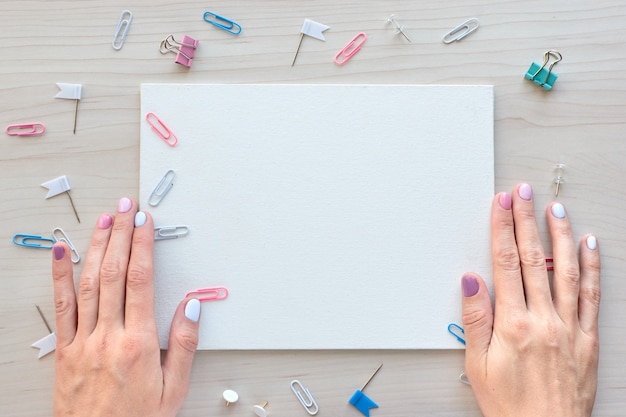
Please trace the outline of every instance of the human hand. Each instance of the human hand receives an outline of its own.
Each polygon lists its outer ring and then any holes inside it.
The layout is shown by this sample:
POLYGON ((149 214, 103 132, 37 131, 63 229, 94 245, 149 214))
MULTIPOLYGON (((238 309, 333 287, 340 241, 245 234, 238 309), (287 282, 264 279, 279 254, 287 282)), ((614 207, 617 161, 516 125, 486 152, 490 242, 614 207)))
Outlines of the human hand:
POLYGON ((185 300, 177 307, 171 327, 167 355, 162 365, 154 313, 153 260, 154 228, 150 214, 138 212, 136 204, 127 197, 119 201, 117 215, 102 214, 98 220, 76 294, 69 248, 62 241, 53 246, 53 273, 57 332, 54 416, 175 416, 187 394, 191 367, 198 340, 199 300, 185 300))
POLYGON ((600 299, 600 257, 595 236, 587 235, 580 241, 580 263, 565 208, 559 203, 550 204, 546 213, 552 240, 554 264, 554 275, 551 291, 546 265, 544 251, 537 231, 531 187, 527 184, 519 184, 511 195, 502 192, 495 196, 492 206, 491 223, 492 257, 495 298, 495 307, 493 311, 486 285, 477 274, 467 274, 462 278, 463 301, 463 318, 466 340, 466 373, 479 406, 485 417, 587 417, 591 415, 596 393, 599 343, 598 338, 598 315, 600 299))

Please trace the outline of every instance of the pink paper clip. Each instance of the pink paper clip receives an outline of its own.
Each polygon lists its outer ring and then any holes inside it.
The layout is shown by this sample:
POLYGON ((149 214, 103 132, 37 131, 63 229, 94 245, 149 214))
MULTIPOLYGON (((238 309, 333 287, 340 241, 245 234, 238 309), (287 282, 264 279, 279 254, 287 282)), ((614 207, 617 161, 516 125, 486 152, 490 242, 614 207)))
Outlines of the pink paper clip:
POLYGON ((179 142, 176 136, 154 113, 150 112, 146 114, 146 120, 151 127, 153 131, 171 147, 175 146, 179 142))
POLYGON ((41 123, 29 123, 27 124, 19 124, 9 125, 6 129, 6 133, 11 136, 33 136, 42 135, 46 130, 45 126, 41 123))
POLYGON ((176 53, 175 63, 182 65, 188 68, 190 68, 192 64, 196 49, 199 43, 199 41, 188 36, 184 35, 181 42, 177 42, 172 35, 168 35, 168 37, 163 40, 160 45, 160 52, 163 54, 170 52, 176 53))
POLYGON ((228 292, 227 288, 223 287, 216 287, 212 288, 203 288, 188 292, 185 297, 191 297, 189 296, 201 295, 197 297, 193 297, 202 302, 207 301, 216 301, 223 300, 228 297, 228 292))
POLYGON ((336 54, 334 58, 334 62, 338 65, 343 65, 354 55, 360 50, 362 46, 365 42, 367 38, 366 33, 360 32, 342 49, 336 54), (359 43, 355 43, 360 39, 361 39, 359 43), (340 62, 339 58, 343 58, 340 62))

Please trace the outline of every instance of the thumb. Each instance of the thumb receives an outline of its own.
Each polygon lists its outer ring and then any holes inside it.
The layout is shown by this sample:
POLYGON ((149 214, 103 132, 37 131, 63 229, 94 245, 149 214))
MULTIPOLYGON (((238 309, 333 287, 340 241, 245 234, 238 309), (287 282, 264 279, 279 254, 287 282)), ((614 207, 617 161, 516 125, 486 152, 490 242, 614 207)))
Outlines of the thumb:
POLYGON ((164 384, 162 405, 165 410, 172 410, 175 416, 187 395, 192 364, 198 343, 199 321, 201 308, 199 300, 192 298, 183 300, 177 308, 172 323, 169 336, 168 351, 163 364, 163 372, 164 384))
POLYGON ((466 339, 466 372, 473 366, 481 362, 481 358, 485 357, 491 341, 493 325, 493 312, 488 290, 482 278, 474 273, 466 273, 462 279, 462 290, 463 294, 462 307, 462 318, 466 339))

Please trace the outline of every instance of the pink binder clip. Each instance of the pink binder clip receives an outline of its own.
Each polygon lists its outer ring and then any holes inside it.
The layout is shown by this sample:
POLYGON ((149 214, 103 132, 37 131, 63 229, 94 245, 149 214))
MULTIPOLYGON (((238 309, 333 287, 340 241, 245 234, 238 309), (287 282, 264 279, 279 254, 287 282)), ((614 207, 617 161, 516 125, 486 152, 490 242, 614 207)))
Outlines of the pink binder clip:
POLYGON ((223 287, 216 287, 212 288, 203 288, 188 292, 185 297, 192 297, 196 295, 200 295, 197 297, 193 297, 202 302, 207 301, 216 301, 223 300, 228 297, 228 292, 227 288, 223 287))
POLYGON ((168 37, 163 40, 160 45, 160 52, 163 54, 170 52, 176 53, 175 63, 185 66, 185 67, 190 68, 192 64, 196 49, 199 43, 199 41, 188 36, 184 35, 181 42, 177 42, 172 35, 168 35, 168 37))
POLYGON ((156 134, 171 147, 175 146, 179 142, 175 134, 154 114, 155 113, 150 112, 146 114, 146 120, 156 134))
POLYGON ((334 62, 338 65, 342 65, 346 63, 349 59, 359 51, 365 42, 367 38, 366 33, 360 32, 342 49, 336 54, 334 58, 334 62))
POLYGON ((27 124, 19 124, 9 125, 6 129, 6 133, 11 136, 33 136, 42 135, 46 130, 45 126, 41 123, 29 123, 27 124))

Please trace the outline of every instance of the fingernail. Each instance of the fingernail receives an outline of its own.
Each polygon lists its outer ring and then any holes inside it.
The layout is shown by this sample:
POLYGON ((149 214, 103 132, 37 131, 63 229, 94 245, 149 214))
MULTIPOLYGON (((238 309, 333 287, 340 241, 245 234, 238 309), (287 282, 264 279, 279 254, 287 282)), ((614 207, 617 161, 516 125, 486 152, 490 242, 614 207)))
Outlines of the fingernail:
POLYGON ((53 247, 53 249, 55 260, 59 260, 63 258, 65 253, 64 248, 61 244, 55 244, 53 247))
POLYGON ((135 227, 140 227, 144 225, 146 223, 147 217, 145 213, 141 211, 140 211, 136 213, 135 218, 135 227))
POLYGON ((586 240, 586 244, 589 250, 595 250, 597 247, 597 240, 595 236, 588 236, 586 240))
POLYGON ((560 203, 556 203, 552 205, 551 210, 552 214, 556 217, 560 219, 566 218, 565 217, 565 211, 564 206, 560 203))
POLYGON ((532 190, 531 185, 523 183, 525 184, 521 184, 518 190, 518 193, 520 197, 524 200, 529 201, 532 199, 532 190))
POLYGON ((97 225, 99 229, 108 229, 112 224, 112 218, 113 217, 108 214, 102 214, 99 218, 97 224, 97 225))
POLYGON ((477 280, 474 276, 470 275, 465 275, 462 279, 462 283, 463 293, 464 297, 472 297, 477 293, 479 289, 479 285, 477 280))
POLYGON ((506 210, 510 210, 511 208, 511 195, 505 192, 501 192, 500 195, 499 199, 499 203, 502 208, 506 210))
POLYGON ((121 213, 125 213, 129 211, 132 207, 132 201, 125 197, 121 199, 120 200, 118 204, 118 212, 121 213))
POLYGON ((197 299, 193 298, 188 301, 185 307, 185 317, 191 321, 195 323, 199 320, 200 312, 200 301, 197 299))

